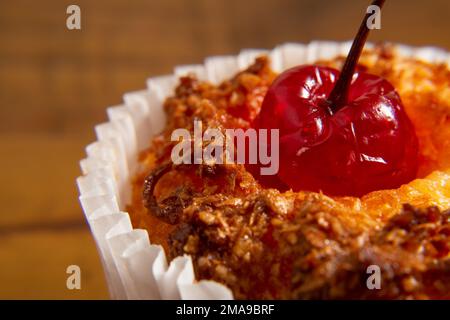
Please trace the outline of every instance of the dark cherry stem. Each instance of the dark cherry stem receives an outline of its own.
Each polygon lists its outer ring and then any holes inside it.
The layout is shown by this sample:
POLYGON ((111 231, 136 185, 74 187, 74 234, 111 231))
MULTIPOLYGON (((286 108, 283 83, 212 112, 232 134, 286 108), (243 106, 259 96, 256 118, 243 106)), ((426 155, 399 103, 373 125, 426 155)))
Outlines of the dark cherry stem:
MULTIPOLYGON (((346 104, 348 95, 349 88, 351 83, 356 66, 368 36, 370 30, 367 27, 367 21, 371 15, 370 13, 366 13, 354 40, 341 72, 341 74, 328 98, 331 110, 334 113, 346 104)), ((376 0, 371 4, 377 6, 381 9, 385 1, 386 0, 376 0)))

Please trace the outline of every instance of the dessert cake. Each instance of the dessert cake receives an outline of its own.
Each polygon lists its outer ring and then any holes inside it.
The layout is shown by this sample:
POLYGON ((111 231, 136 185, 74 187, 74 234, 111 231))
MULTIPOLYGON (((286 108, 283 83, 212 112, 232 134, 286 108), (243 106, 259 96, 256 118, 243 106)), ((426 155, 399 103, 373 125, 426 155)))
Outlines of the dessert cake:
MULTIPOLYGON (((153 138, 151 146, 139 155, 139 172, 132 181, 133 197, 128 209, 134 227, 148 230, 151 242, 162 245, 169 259, 186 254, 192 256, 196 278, 213 280, 228 286, 236 299, 411 299, 450 299, 450 70, 446 64, 433 64, 399 55, 394 46, 380 45, 362 53, 358 63, 358 70, 386 79, 398 93, 417 139, 417 165, 412 176, 395 187, 378 188, 359 194, 340 194, 289 185, 286 181, 267 181, 257 175, 251 166, 240 164, 172 164, 171 152, 176 143, 170 139, 174 129, 183 128, 193 132, 194 120, 201 120, 204 128, 236 128, 247 129, 253 127, 259 116, 266 96, 278 75, 271 69, 268 57, 258 57, 251 66, 218 85, 199 80, 193 75, 181 77, 173 95, 166 100, 164 106, 168 121, 162 133, 153 138), (379 290, 370 290, 367 285, 368 266, 379 266, 382 286, 379 290)), ((313 65, 342 69, 345 56, 325 61, 317 61, 313 65)), ((406 145, 395 145, 400 153, 406 145)), ((287 165, 281 161, 280 168, 287 165)))

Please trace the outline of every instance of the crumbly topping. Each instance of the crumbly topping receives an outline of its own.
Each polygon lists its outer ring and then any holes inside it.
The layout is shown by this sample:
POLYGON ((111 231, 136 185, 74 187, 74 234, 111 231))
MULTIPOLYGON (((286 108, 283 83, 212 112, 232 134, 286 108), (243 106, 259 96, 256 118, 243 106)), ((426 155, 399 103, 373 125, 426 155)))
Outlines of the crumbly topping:
POLYGON ((170 236, 170 253, 172 257, 186 253, 193 256, 196 273, 200 278, 211 279, 224 283, 233 290, 236 298, 267 299, 345 299, 376 298, 393 299, 428 298, 449 298, 450 278, 450 261, 448 257, 450 245, 450 211, 442 212, 435 207, 420 210, 408 205, 379 230, 371 222, 371 217, 364 215, 347 217, 349 213, 336 208, 330 209, 319 194, 309 194, 305 198, 293 193, 282 195, 282 201, 293 208, 288 215, 272 210, 271 206, 281 196, 276 190, 265 190, 257 194, 246 197, 240 205, 228 205, 229 197, 211 196, 197 198, 193 204, 184 211, 184 219, 170 236), (368 277, 367 268, 372 265, 380 266, 381 290, 368 290, 366 283, 368 277))

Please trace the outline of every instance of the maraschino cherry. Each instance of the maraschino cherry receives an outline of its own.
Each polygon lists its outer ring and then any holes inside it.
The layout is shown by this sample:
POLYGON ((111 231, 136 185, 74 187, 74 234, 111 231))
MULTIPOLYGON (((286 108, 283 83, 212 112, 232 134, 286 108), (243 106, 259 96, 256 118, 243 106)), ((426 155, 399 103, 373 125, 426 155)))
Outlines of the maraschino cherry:
MULTIPOLYGON (((265 177, 264 182, 270 186, 277 187, 282 183, 295 191, 306 190, 339 196, 360 196, 375 190, 395 188, 416 178, 418 163, 418 143, 414 128, 403 108, 399 95, 388 81, 378 76, 363 72, 354 71, 368 34, 367 21, 370 14, 366 14, 341 72, 332 68, 309 65, 298 66, 284 72, 273 82, 263 102, 261 110, 253 125, 258 129, 280 129, 280 167, 277 176, 265 177)), ((375 0, 372 5, 382 6, 385 0, 375 0)))

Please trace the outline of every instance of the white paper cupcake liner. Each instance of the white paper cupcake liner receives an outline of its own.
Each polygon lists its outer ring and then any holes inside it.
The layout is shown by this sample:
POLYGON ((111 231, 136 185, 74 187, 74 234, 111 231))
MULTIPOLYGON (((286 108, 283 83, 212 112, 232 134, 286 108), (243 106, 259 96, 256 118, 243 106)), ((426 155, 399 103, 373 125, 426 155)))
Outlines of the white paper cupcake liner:
MULTIPOLYGON (((216 84, 232 76, 252 63, 257 55, 266 54, 270 56, 272 67, 275 71, 280 72, 296 65, 311 63, 319 59, 328 59, 348 53, 351 42, 316 41, 308 44, 287 43, 279 46, 270 51, 253 49, 243 50, 238 56, 222 56, 206 58, 204 65, 191 65, 175 67, 174 74, 151 78, 147 82, 147 89, 124 94, 124 104, 108 108, 107 112, 109 121, 95 126, 97 140, 86 147, 87 157, 80 162, 83 175, 77 179, 81 204, 97 246, 106 277, 107 283, 111 298, 116 299, 233 299, 232 292, 221 284, 211 281, 195 281, 192 261, 189 256, 178 257, 169 264, 161 246, 151 244, 146 230, 132 228, 129 215, 124 209, 131 196, 131 178, 135 173, 138 152, 148 147, 152 136, 161 131, 166 123, 162 105, 165 98, 172 94, 179 76, 192 72, 196 73, 198 77, 216 84)), ((450 65, 450 56, 446 51, 433 47, 415 48, 397 44, 398 52, 403 56, 413 56, 431 62, 444 62, 450 65)))

